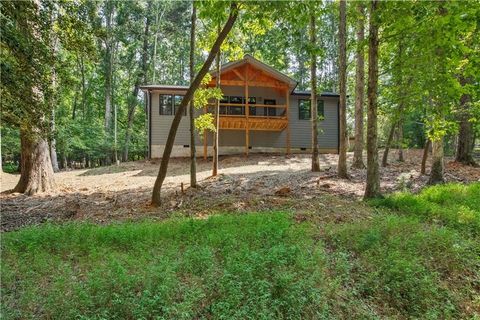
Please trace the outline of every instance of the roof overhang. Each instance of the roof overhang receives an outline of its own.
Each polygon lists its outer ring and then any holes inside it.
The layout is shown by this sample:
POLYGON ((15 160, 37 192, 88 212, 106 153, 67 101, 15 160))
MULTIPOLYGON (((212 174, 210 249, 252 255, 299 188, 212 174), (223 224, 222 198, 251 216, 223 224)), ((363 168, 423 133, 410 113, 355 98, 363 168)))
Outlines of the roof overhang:
POLYGON ((184 91, 188 90, 189 86, 171 85, 162 85, 158 84, 160 85, 142 85, 138 87, 143 91, 152 91, 159 90, 178 91, 184 91))
MULTIPOLYGON (((323 92, 318 94, 320 95, 318 96, 327 97, 335 97, 339 98, 340 97, 339 93, 331 92, 323 92)), ((310 96, 311 94, 311 92, 309 91, 296 91, 292 92, 292 95, 303 96, 310 96)))
MULTIPOLYGON (((286 84, 290 89, 292 93, 294 89, 297 86, 298 82, 285 74, 277 70, 248 54, 246 54, 243 59, 238 60, 230 62, 222 66, 220 72, 222 74, 224 73, 242 66, 246 64, 249 64, 258 69, 263 71, 275 79, 286 84)), ((217 74, 215 70, 210 73, 214 79, 217 74)))

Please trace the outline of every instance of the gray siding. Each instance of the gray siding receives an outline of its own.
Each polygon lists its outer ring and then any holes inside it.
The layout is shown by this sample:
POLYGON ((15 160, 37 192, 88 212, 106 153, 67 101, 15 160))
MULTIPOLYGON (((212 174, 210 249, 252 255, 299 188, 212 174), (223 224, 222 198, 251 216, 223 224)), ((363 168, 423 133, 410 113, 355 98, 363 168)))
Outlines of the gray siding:
MULTIPOLYGON (((152 91, 151 112, 151 145, 165 145, 174 115, 160 115, 159 106, 159 94, 176 94, 183 95, 186 91, 152 91)), ((175 140, 175 145, 185 145, 190 144, 189 123, 189 116, 183 116, 179 126, 175 140)), ((197 145, 201 142, 197 141, 197 145)))
MULTIPOLYGON (((318 138, 319 148, 335 149, 338 148, 338 98, 332 97, 321 97, 320 99, 324 101, 324 120, 319 121, 319 131, 318 138)), ((292 148, 311 148, 311 120, 299 120, 298 104, 298 100, 303 99, 309 99, 309 96, 291 96, 290 101, 291 108, 289 115, 291 130, 291 144, 292 148)))
MULTIPOLYGON (((298 103, 298 99, 309 99, 309 96, 304 96, 290 95, 290 100, 289 119, 291 148, 293 153, 301 148, 311 148, 311 120, 299 120, 298 103)), ((320 149, 337 149, 338 145, 338 98, 332 97, 322 97, 324 104, 325 119, 320 122, 319 145, 320 149)), ((151 145, 164 145, 174 116, 162 115, 159 114, 159 94, 184 94, 186 91, 152 91, 151 114, 151 145)), ((255 131, 250 131, 250 145, 253 147, 261 147, 282 148, 286 148, 286 130, 279 132, 255 131)), ((257 103, 262 104, 265 99, 275 99, 277 104, 285 104, 285 94, 271 88, 267 88, 249 87, 249 96, 257 98, 257 103)), ((245 131, 241 130, 221 130, 219 138, 219 142, 220 146, 245 146, 245 131)), ((175 145, 190 145, 188 116, 183 116, 175 140, 175 145)), ((231 96, 244 96, 244 87, 228 87, 222 88, 224 95, 231 96)), ((196 138, 196 145, 203 145, 203 142, 197 133, 196 138)), ((263 115, 263 108, 257 108, 257 115, 263 115)), ((207 142, 211 145, 211 134, 208 134, 207 142)), ((200 110, 196 112, 199 114, 204 110, 200 110)))

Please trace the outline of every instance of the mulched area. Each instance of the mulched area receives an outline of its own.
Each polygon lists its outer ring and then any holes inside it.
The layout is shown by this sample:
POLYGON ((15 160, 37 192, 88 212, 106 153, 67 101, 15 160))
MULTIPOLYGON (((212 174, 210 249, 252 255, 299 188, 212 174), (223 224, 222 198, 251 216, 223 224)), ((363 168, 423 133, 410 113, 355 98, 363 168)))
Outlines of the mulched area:
MULTIPOLYGON (((188 216, 200 218, 219 212, 237 213, 274 210, 294 210, 300 215, 314 213, 328 219, 352 219, 370 214, 371 210, 360 202, 365 185, 366 169, 349 169, 350 179, 339 179, 336 175, 337 155, 321 155, 321 172, 315 173, 310 172, 310 155, 301 154, 287 157, 280 155, 252 155, 247 159, 241 156, 222 157, 220 163, 220 176, 209 177, 211 165, 209 161, 199 160, 199 188, 193 189, 188 187, 188 159, 172 159, 163 194, 164 200, 161 207, 155 208, 149 206, 152 186, 158 169, 158 161, 138 161, 110 167, 64 172, 55 175, 59 189, 54 193, 28 197, 21 194, 4 193, 0 194, 1 208, 1 231, 9 231, 30 225, 48 222, 85 221, 102 224, 118 221, 149 219, 163 219, 173 216, 188 216), (337 210, 330 210, 334 205, 337 210)), ((405 152, 405 162, 393 161, 396 154, 393 149, 389 166, 380 169, 382 191, 386 193, 398 190, 418 191, 426 185, 429 176, 420 174, 421 150, 409 150, 405 152)), ((480 181, 480 168, 457 164, 447 157, 445 178, 449 182, 467 182, 480 181)), ((13 177, 2 174, 2 183, 13 177)))

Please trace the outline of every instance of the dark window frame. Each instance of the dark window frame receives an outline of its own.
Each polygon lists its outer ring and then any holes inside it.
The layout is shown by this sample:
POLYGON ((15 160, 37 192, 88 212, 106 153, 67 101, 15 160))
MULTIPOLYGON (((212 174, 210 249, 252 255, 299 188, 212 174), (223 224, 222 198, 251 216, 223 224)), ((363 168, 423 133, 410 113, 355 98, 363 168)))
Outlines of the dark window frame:
MULTIPOLYGON (((264 107, 264 116, 276 116, 276 109, 278 108, 270 107, 264 107)), ((264 99, 264 105, 276 105, 276 99, 264 99)))
POLYGON ((325 119, 325 107, 324 100, 318 99, 317 102, 317 118, 321 121, 325 119))
POLYGON ((229 106, 228 114, 231 115, 245 115, 245 113, 244 106, 241 106, 241 105, 244 101, 244 97, 238 96, 230 96, 229 98, 229 102, 232 103, 239 104, 239 106, 229 106))
MULTIPOLYGON (((220 115, 228 115, 229 113, 229 106, 220 106, 219 111, 220 115)), ((228 105, 229 100, 229 96, 222 96, 222 100, 221 98, 219 102, 222 104, 223 103, 227 103, 228 105)))
MULTIPOLYGON (((299 99, 298 102, 299 120, 311 120, 312 115, 311 112, 311 100, 309 99, 299 99), (308 112, 308 117, 306 117, 302 118, 301 105, 303 101, 307 104, 308 112)), ((317 99, 317 118, 321 121, 325 119, 325 111, 324 100, 321 99, 317 99)))
MULTIPOLYGON (((176 115, 177 109, 177 108, 181 103, 184 97, 184 95, 178 95, 176 94, 171 96, 173 96, 172 100, 173 102, 173 115, 176 115), (176 104, 176 99, 177 97, 181 97, 181 101, 180 99, 179 104, 176 104)), ((186 109, 185 107, 183 116, 187 116, 187 107, 186 109)))
MULTIPOLYGON (((249 97, 249 105, 255 105, 257 102, 257 98, 255 97, 249 97)), ((253 107, 249 106, 249 115, 256 115, 256 107, 253 107)), ((243 100, 245 104, 246 99, 244 97, 243 100)))
POLYGON ((307 99, 298 99, 298 114, 299 120, 311 120, 311 108, 310 106, 311 100, 307 99), (302 107, 305 108, 307 109, 303 111, 302 111, 302 107), (305 106, 301 104, 305 102, 305 106))
POLYGON ((167 116, 170 115, 170 117, 173 113, 173 95, 171 94, 159 94, 159 115, 163 115, 167 116), (167 102, 169 98, 170 100, 170 106, 168 106, 168 102, 166 105, 164 102, 164 98, 167 97, 167 102), (169 112, 164 112, 164 109, 169 110, 169 112))

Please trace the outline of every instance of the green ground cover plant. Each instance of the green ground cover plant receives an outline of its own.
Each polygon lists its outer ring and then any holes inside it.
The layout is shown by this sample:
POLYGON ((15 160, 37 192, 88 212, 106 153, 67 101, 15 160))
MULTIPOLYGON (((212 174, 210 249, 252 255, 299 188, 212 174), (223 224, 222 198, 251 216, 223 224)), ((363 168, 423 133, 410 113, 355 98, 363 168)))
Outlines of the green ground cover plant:
POLYGON ((470 319, 480 316, 480 248, 478 224, 479 184, 465 185, 451 185, 430 187, 418 194, 394 194, 374 203, 371 217, 323 222, 316 211, 300 217, 294 212, 270 212, 236 215, 224 214, 202 219, 175 218, 163 222, 149 221, 101 226, 85 223, 34 226, 2 235, 1 302, 2 319, 74 318, 87 319, 341 319, 349 318, 362 319, 470 319), (473 218, 461 220, 466 209, 473 213, 473 218))
POLYGON ((466 184, 448 184, 435 186, 424 189, 418 194, 414 194, 406 192, 395 193, 383 199, 374 200, 371 202, 374 206, 390 208, 407 216, 414 216, 426 221, 458 230, 468 232, 476 236, 480 236, 480 183, 466 184))

